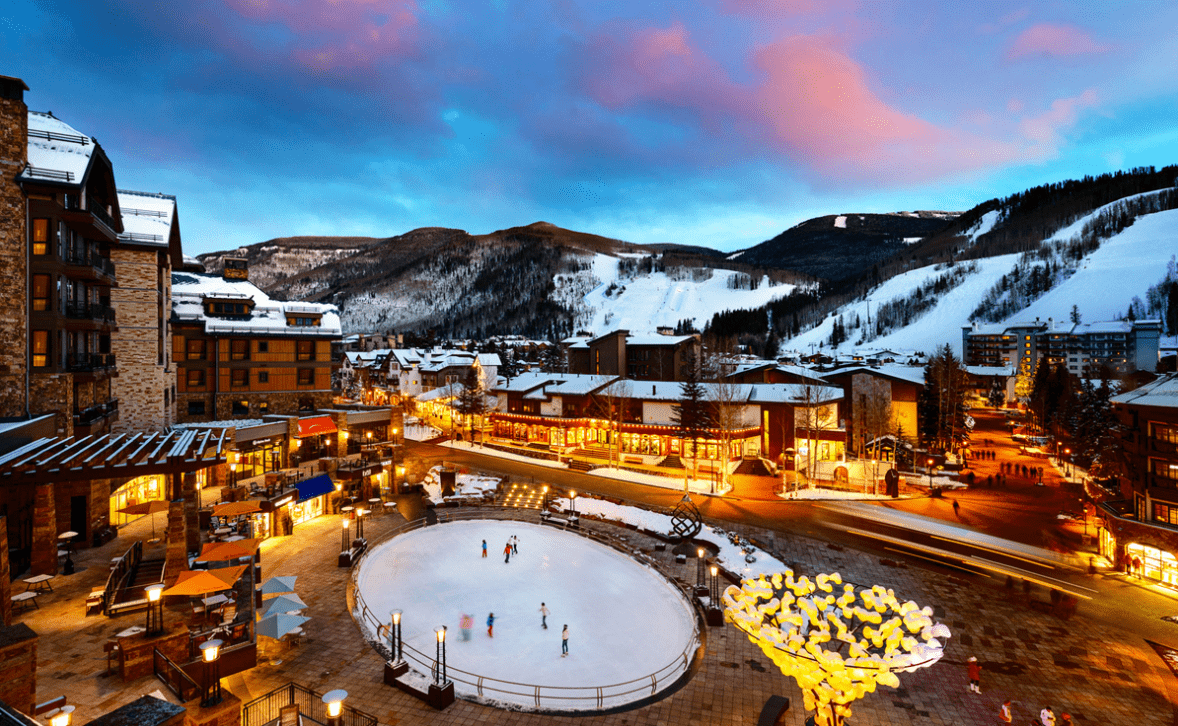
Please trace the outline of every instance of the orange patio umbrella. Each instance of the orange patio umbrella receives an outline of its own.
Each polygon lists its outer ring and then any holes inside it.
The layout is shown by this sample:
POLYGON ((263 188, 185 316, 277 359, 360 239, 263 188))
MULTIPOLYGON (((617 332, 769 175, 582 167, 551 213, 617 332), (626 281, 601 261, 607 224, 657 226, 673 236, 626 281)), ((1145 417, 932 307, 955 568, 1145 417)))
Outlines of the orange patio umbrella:
POLYGON ((166 596, 198 596, 221 591, 231 588, 244 571, 246 566, 239 566, 209 570, 193 570, 182 572, 173 586, 161 593, 166 596))
POLYGON ((216 505, 213 509, 213 515, 220 517, 231 517, 254 513, 262 511, 260 506, 257 503, 248 501, 232 502, 216 505))
POLYGON ((158 512, 169 510, 169 503, 161 500, 153 500, 130 505, 119 510, 119 513, 131 515, 147 515, 151 516, 152 530, 152 539, 155 539, 154 515, 158 512))
POLYGON ((217 542, 204 544, 201 552, 196 561, 201 562, 226 561, 255 555, 260 539, 244 539, 232 542, 217 542))

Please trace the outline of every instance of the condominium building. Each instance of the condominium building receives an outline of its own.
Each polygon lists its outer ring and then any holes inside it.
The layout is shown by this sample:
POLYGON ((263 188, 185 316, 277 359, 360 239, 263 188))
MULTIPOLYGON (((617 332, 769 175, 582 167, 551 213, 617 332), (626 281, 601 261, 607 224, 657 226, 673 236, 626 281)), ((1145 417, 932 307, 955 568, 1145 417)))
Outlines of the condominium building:
POLYGON ((1119 321, 1074 324, 1048 318, 1045 322, 1037 318, 1030 322, 998 324, 977 324, 963 327, 963 360, 966 365, 974 365, 1012 368, 1019 374, 1032 375, 1040 362, 1064 366, 1076 376, 1093 378, 1099 376, 1102 368, 1113 374, 1156 370, 1161 323, 1157 320, 1119 321))

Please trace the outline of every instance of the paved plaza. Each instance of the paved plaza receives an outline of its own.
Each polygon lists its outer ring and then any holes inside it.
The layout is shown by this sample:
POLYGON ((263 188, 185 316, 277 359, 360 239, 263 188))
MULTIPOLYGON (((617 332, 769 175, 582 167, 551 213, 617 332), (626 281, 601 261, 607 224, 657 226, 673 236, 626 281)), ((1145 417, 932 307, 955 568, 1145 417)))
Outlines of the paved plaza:
MULTIPOLYGON (((1012 593, 998 580, 971 581, 806 538, 745 529, 741 533, 767 543, 781 558, 807 574, 838 571, 849 581, 893 587, 901 598, 932 606, 953 632, 939 665, 902 676, 900 690, 882 689, 855 704, 852 724, 994 724, 1001 700, 1012 698, 1017 722, 1024 725, 1045 705, 1071 713, 1076 724, 1175 724, 1178 682, 1153 649, 1140 636, 1077 618, 1066 621, 1025 603, 1021 590, 1012 593), (965 661, 972 655, 983 665, 982 695, 968 693, 965 661)), ((382 682, 383 661, 362 638, 349 610, 349 570, 337 567, 340 517, 328 515, 298 526, 293 537, 268 540, 262 546, 263 576, 298 575, 296 591, 308 605, 307 639, 292 649, 262 638, 260 666, 223 682, 243 703, 291 680, 321 692, 338 687, 349 691, 348 703, 376 716, 381 724, 565 724, 637 726, 755 724, 764 701, 773 694, 786 695, 793 702, 785 723, 798 726, 805 720, 800 693, 747 638, 729 626, 708 629, 706 656, 695 676, 677 692, 640 709, 602 715, 572 716, 514 713, 460 700, 441 713, 382 682)), ((66 695, 77 708, 75 723, 82 723, 164 685, 150 676, 128 684, 102 674, 106 666, 103 643, 117 631, 144 620, 141 612, 120 617, 84 616, 82 602, 89 591, 105 582, 109 564, 148 523, 141 521, 124 530, 119 540, 78 555, 78 573, 54 579, 54 592, 39 597, 41 607, 16 617, 39 633, 37 700, 66 695)), ((653 539, 609 524, 586 524, 629 537, 630 545, 662 560, 667 569, 694 583, 695 561, 676 566, 670 551, 655 552, 653 539)), ((368 521, 367 534, 374 543, 404 519, 396 513, 368 521)), ((1031 596, 1045 602, 1048 595, 1040 589, 1031 596)))

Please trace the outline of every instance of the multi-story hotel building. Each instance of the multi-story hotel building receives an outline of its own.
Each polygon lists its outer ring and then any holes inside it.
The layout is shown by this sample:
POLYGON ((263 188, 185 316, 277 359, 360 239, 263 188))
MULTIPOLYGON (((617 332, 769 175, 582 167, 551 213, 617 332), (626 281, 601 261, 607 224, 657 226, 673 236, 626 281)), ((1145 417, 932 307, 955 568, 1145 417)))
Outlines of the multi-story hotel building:
POLYGON ((20 79, 0 76, 0 156, 4 173, 0 177, 0 283, 5 289, 5 301, 0 304, 0 324, 6 332, 0 344, 0 417, 26 417, 51 413, 56 416, 55 431, 63 436, 106 433, 118 416, 118 399, 111 382, 117 374, 111 340, 118 327, 110 296, 117 285, 111 251, 117 249, 123 228, 112 165, 99 143, 48 113, 28 111, 22 96, 27 87, 20 79))
POLYGON ((175 368, 172 362, 170 323, 171 313, 171 271, 183 265, 183 258, 176 198, 169 195, 121 190, 117 194, 125 228, 112 252, 118 286, 111 291, 111 302, 120 325, 111 338, 111 349, 118 363, 119 376, 113 380, 114 395, 120 402, 119 417, 112 430, 119 433, 164 430, 175 422, 175 368))
POLYGON ((330 408, 332 400, 332 344, 342 338, 338 311, 331 305, 273 300, 245 278, 249 274, 242 265, 227 266, 222 276, 174 271, 172 278, 172 350, 177 369, 177 419, 184 423, 260 418, 269 414, 290 415, 330 408))
POLYGON ((1119 321, 1074 324, 1050 319, 1043 321, 1036 319, 1032 322, 1001 324, 975 324, 963 327, 963 360, 966 365, 1012 368, 1019 374, 1033 375, 1039 362, 1064 365, 1072 374, 1082 377, 1097 377, 1103 367, 1113 374, 1123 374, 1139 370, 1156 371, 1161 323, 1157 320, 1119 321))
POLYGON ((673 381, 683 380, 685 362, 692 356, 698 365, 701 358, 701 340, 699 335, 673 335, 664 333, 637 335, 625 330, 616 330, 594 338, 571 338, 561 342, 566 354, 568 373, 578 374, 623 376, 632 380, 673 381))

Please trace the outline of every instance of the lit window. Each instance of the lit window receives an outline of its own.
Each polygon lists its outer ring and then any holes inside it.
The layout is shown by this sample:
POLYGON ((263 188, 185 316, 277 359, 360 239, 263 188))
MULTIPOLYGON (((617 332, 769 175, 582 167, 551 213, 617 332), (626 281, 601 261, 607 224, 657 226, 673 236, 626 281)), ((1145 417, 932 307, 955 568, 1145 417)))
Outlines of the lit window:
POLYGON ((33 229, 32 227, 33 238, 32 253, 35 255, 46 255, 48 251, 47 247, 48 239, 49 219, 33 219, 33 229))
POLYGON ((47 367, 49 358, 49 331, 43 330, 34 330, 32 339, 33 367, 47 367))
POLYGON ((299 386, 312 385, 314 381, 314 368, 299 368, 297 375, 297 382, 299 386))
POLYGON ((33 311, 44 311, 48 310, 49 287, 49 275, 45 274, 33 274, 33 311))

